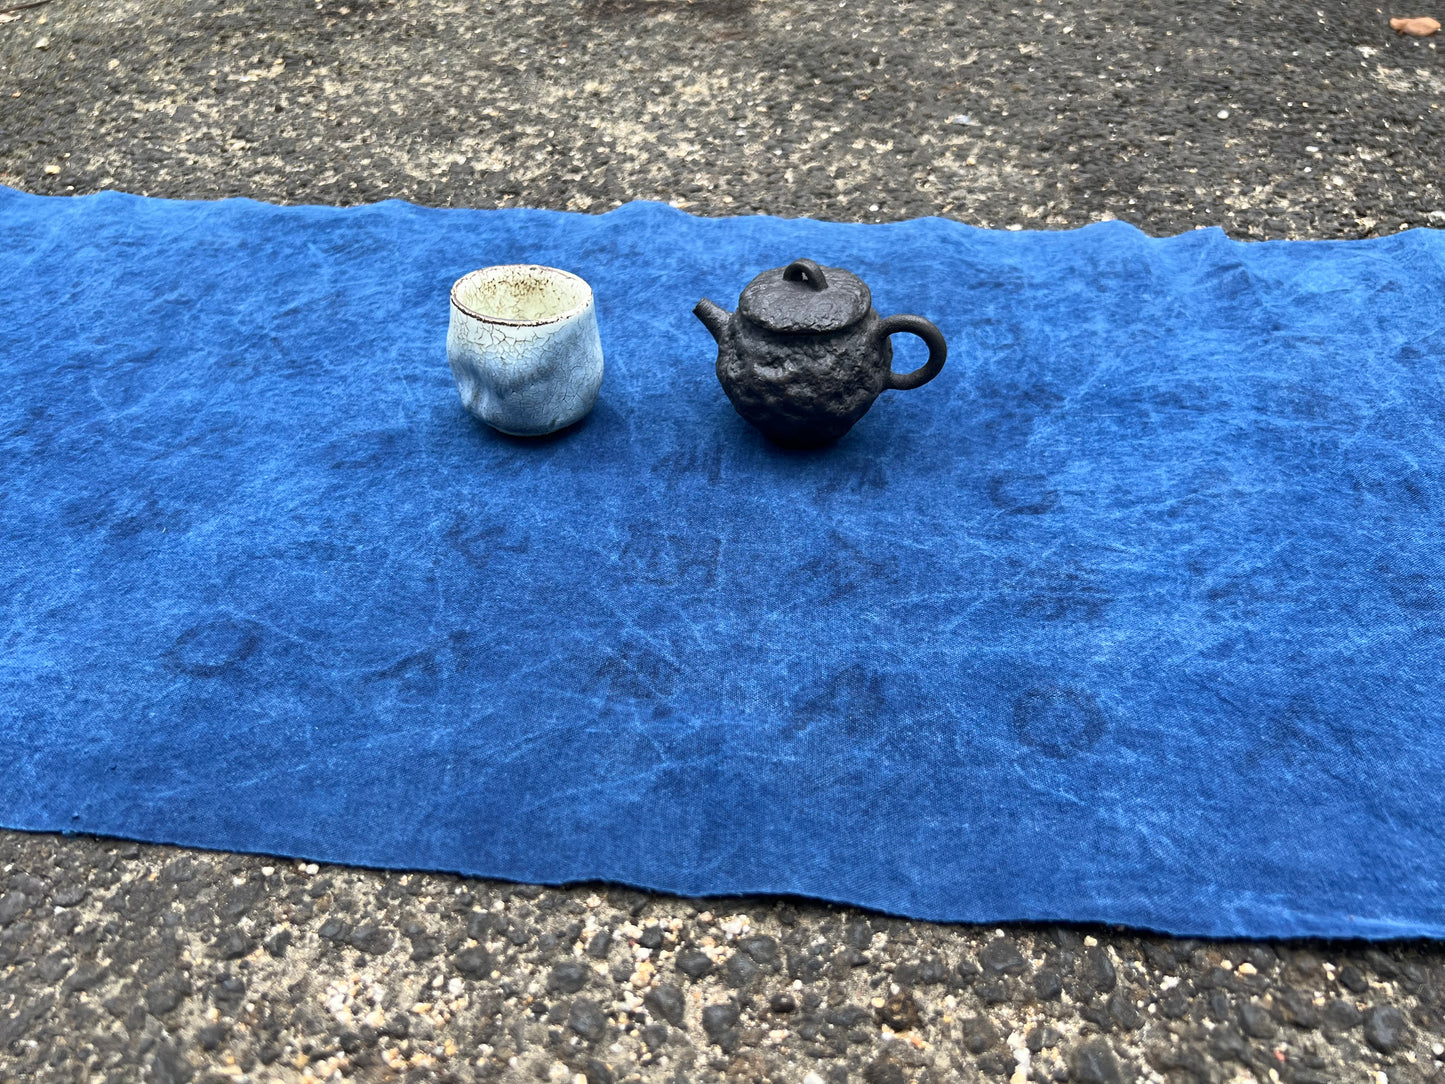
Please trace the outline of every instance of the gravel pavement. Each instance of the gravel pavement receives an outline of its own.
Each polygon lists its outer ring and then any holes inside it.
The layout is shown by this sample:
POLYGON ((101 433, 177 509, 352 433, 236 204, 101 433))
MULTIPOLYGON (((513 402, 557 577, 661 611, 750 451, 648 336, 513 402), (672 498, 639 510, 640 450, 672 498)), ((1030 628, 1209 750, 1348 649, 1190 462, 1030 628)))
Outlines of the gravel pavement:
MULTIPOLYGON (((53 195, 112 188, 161 196, 349 204, 397 196, 427 205, 548 207, 600 212, 632 198, 662 199, 701 215, 761 212, 871 222, 936 213, 995 228, 1064 228, 1119 217, 1159 236, 1214 224, 1241 238, 1357 238, 1445 222, 1445 45, 1391 33, 1389 16, 1443 14, 1354 3, 950 2, 683 0, 54 0, 0 15, 0 184, 53 195)), ((384 873, 91 839, 0 832, 0 1081, 745 1081, 892 1084, 908 1081, 1445 1082, 1445 953, 1437 944, 1203 943, 1099 927, 941 927, 789 899, 687 901, 604 886, 545 889, 427 874, 384 873)))

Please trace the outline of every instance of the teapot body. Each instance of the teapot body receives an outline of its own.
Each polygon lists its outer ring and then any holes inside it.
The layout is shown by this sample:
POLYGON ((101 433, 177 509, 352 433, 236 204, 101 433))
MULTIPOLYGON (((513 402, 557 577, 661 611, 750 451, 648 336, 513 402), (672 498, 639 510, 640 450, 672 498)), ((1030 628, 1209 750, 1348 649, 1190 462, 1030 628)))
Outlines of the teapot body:
POLYGON ((944 337, 932 323, 917 315, 878 316, 866 285, 852 273, 801 258, 784 267, 762 272, 744 289, 736 312, 729 313, 705 297, 692 310, 718 343, 716 375, 736 412, 776 443, 793 447, 817 447, 841 438, 869 409, 883 390, 911 390, 928 382, 942 369, 947 353, 944 337), (918 335, 929 347, 928 363, 910 373, 893 373, 891 335, 902 332, 918 335))
POLYGON ((777 444, 792 447, 819 447, 841 438, 865 414, 888 385, 893 350, 887 337, 880 334, 882 319, 871 308, 859 322, 839 330, 809 334, 780 333, 754 323, 739 313, 733 313, 719 347, 716 368, 718 380, 737 413, 777 444))

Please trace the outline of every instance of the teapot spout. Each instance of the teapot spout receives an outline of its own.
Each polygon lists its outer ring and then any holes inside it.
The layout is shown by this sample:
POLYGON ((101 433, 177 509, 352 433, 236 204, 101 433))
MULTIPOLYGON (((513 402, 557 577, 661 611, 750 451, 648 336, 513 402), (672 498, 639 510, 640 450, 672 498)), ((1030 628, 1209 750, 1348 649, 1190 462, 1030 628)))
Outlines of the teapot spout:
POLYGON ((723 309, 708 299, 704 298, 698 302, 693 311, 694 315, 700 320, 718 343, 722 343, 724 333, 732 314, 723 309))

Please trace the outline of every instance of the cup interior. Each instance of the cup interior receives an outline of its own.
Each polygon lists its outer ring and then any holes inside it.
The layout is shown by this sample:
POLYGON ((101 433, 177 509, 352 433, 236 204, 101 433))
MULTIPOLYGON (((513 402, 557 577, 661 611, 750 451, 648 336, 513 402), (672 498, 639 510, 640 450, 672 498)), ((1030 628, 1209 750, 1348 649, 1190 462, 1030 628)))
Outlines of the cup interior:
POLYGON ((457 281, 452 289, 452 302, 465 313, 485 321, 505 324, 530 325, 550 323, 578 313, 589 303, 593 292, 581 277, 559 269, 536 265, 500 265, 472 272, 457 281))

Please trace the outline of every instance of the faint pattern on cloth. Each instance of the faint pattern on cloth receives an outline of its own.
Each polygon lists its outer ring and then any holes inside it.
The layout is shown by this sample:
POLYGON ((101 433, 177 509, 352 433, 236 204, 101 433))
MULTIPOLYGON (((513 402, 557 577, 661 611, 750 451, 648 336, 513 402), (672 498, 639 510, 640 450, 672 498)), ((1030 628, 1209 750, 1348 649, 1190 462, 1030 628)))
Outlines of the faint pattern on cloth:
POLYGON ((1156 240, 1118 222, 1062 233, 993 233, 938 219, 872 226, 756 218, 702 220, 656 204, 630 204, 606 215, 430 210, 395 202, 347 210, 97 196, 55 200, 0 189, 0 576, 3 580, 0 823, 392 867, 435 868, 546 883, 595 877, 684 893, 801 893, 935 920, 1092 920, 1215 935, 1445 936, 1445 486, 1445 320, 1445 239, 1431 230, 1360 242, 1239 244, 1215 230, 1156 240), (837 446, 810 453, 773 448, 733 412, 713 376, 714 344, 689 311, 697 296, 734 297, 755 272, 803 254, 866 278, 880 311, 923 312, 949 337, 951 362, 926 392, 887 397, 837 446), (445 360, 449 284, 469 268, 510 261, 558 265, 593 284, 608 367, 597 409, 570 432, 532 442, 499 436, 463 411, 445 360))

